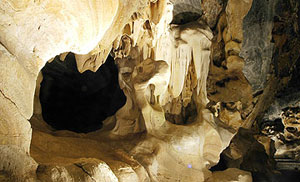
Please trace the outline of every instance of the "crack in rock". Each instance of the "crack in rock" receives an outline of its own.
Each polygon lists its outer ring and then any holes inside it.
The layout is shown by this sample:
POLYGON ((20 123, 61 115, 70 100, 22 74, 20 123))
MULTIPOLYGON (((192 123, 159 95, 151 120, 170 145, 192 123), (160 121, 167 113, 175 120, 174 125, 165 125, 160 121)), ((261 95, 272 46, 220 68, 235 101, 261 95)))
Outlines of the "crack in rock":
POLYGON ((78 167, 79 168, 90 177, 93 181, 97 182, 97 181, 85 168, 80 164, 75 163, 74 165, 78 167))
POLYGON ((29 120, 22 114, 24 113, 20 112, 20 110, 16 103, 4 94, 4 92, 0 89, 1 96, 2 94, 5 100, 6 99, 14 105, 17 109, 21 115, 24 119, 29 120))

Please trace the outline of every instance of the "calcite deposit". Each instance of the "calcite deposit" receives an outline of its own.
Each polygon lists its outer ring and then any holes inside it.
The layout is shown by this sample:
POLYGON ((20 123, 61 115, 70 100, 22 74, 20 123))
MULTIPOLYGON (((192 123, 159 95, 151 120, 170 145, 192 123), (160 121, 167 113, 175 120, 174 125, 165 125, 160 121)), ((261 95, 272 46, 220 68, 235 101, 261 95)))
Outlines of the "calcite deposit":
POLYGON ((285 173, 278 172, 274 158, 287 157, 291 160, 299 160, 299 119, 298 76, 300 48, 299 31, 300 18, 299 2, 295 0, 155 0, 37 0, 1 0, 0 5, 0 181, 25 181, 74 182, 81 181, 118 182, 201 182, 238 181, 281 180, 285 173))

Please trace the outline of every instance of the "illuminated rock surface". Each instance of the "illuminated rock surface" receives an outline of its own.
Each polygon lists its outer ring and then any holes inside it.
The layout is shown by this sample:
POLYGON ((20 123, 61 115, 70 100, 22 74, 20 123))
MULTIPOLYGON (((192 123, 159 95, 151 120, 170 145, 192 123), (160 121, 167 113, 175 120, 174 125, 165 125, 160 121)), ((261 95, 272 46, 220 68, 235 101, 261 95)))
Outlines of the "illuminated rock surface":
POLYGON ((243 181, 270 180, 279 174, 275 171, 274 156, 282 156, 297 160, 299 109, 293 109, 299 100, 291 90, 297 90, 297 73, 300 51, 299 34, 300 14, 298 1, 220 0, 125 0, 121 1, 71 0, 64 1, 54 0, 37 1, 29 0, 17 1, 5 0, 0 3, 0 181, 84 181, 157 182, 243 181), (276 132, 271 129, 275 122, 277 128, 276 132))

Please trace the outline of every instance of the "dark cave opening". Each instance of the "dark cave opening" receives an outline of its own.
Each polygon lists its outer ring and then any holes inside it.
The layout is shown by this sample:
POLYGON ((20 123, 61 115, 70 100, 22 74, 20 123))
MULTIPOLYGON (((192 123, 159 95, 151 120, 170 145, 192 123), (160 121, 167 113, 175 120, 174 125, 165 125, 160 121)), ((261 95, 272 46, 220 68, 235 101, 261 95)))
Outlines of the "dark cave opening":
POLYGON ((103 127, 102 121, 116 113, 126 102, 126 98, 118 83, 118 69, 114 62, 113 58, 109 56, 106 61, 96 72, 86 71, 83 73, 78 72, 74 53, 69 53, 66 57, 64 61, 61 61, 57 55, 51 63, 47 63, 41 71, 43 76, 40 91, 40 101, 42 108, 42 115, 44 120, 55 129, 60 130, 68 130, 80 133, 85 133, 97 130, 103 127))

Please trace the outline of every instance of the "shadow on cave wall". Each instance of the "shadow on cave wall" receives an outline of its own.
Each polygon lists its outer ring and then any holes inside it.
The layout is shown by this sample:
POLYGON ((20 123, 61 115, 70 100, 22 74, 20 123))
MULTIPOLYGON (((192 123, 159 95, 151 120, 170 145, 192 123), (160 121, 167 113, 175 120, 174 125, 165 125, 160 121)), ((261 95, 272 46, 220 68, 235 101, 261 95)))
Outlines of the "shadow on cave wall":
POLYGON ((44 120, 55 129, 60 130, 68 130, 81 133, 82 132, 87 133, 101 128, 103 120, 112 115, 125 104, 126 98, 118 83, 118 70, 113 58, 109 56, 106 61, 96 72, 88 71, 80 74, 77 69, 75 57, 74 53, 69 53, 66 57, 64 61, 61 61, 57 55, 51 63, 47 63, 42 70, 43 80, 41 83, 40 96, 40 100, 42 108, 42 115, 44 120))

